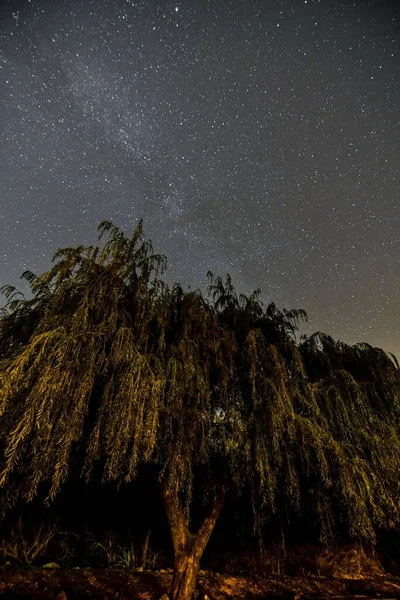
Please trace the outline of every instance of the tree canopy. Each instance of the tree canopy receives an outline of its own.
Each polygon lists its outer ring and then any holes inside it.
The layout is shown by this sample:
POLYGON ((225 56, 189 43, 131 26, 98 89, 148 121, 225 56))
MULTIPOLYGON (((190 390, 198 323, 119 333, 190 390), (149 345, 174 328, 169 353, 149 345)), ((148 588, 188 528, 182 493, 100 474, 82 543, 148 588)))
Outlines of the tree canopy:
POLYGON ((185 291, 180 284, 169 287, 160 279, 166 267, 166 258, 154 253, 151 242, 145 239, 141 221, 130 238, 108 220, 99 225, 101 245, 61 249, 55 254, 53 268, 39 276, 26 272, 23 276, 31 285, 32 299, 26 300, 10 285, 2 289, 9 300, 0 320, 0 439, 2 447, 0 485, 3 489, 3 512, 20 498, 31 501, 43 484, 51 501, 67 478, 74 453, 82 455, 82 476, 90 480, 95 466, 100 464, 104 481, 132 482, 143 465, 151 465, 160 484, 177 556, 175 572, 186 572, 186 583, 176 574, 172 598, 190 598, 198 563, 227 494, 233 496, 245 487, 251 491, 256 528, 262 525, 275 511, 298 510, 307 502, 320 525, 323 540, 333 533, 336 519, 344 519, 351 536, 374 540, 377 527, 390 527, 399 522, 400 422, 400 369, 394 358, 367 344, 349 346, 319 332, 296 342, 298 323, 306 318, 305 311, 279 309, 272 303, 264 307, 258 289, 249 296, 237 293, 229 276, 224 279, 209 272, 208 298, 199 291, 185 291), (195 538, 191 532, 190 510, 197 478, 201 477, 205 504, 210 508, 195 538), (189 571, 181 556, 191 554, 197 567, 189 571))

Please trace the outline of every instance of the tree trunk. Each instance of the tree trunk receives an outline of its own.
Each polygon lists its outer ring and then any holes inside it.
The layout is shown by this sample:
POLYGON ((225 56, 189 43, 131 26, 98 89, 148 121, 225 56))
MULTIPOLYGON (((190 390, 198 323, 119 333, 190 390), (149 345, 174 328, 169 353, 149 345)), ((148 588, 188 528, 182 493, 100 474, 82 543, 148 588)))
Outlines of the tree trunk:
POLYGON ((170 595, 171 600, 191 600, 195 590, 202 552, 200 552, 198 548, 196 552, 196 543, 189 543, 187 548, 186 548, 177 556, 175 556, 174 571, 170 595))
POLYGON ((194 534, 190 532, 186 523, 183 508, 177 491, 168 487, 168 482, 164 481, 161 485, 161 492, 170 528, 173 543, 175 559, 174 566, 174 571, 170 595, 171 600, 191 600, 195 590, 201 557, 206 547, 223 505, 225 494, 225 489, 216 497, 198 532, 194 534))

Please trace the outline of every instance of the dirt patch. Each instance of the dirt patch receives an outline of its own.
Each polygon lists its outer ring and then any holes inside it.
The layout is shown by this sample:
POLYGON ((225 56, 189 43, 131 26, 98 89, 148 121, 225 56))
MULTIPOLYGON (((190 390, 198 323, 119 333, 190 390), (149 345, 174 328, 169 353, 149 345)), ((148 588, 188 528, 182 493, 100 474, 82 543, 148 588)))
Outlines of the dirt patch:
MULTIPOLYGON (((0 567, 0 599, 5 600, 52 600, 63 590, 68 600, 90 599, 95 600, 109 600, 113 599, 126 600, 158 600, 163 594, 168 592, 172 576, 170 572, 147 572, 134 574, 110 569, 97 570, 93 569, 52 570, 36 569, 19 569, 8 567, 0 567)), ((206 593, 211 600, 227 600, 233 598, 240 600, 262 600, 268 598, 272 600, 301 598, 302 600, 324 598, 351 598, 400 599, 400 578, 377 577, 372 579, 347 579, 316 577, 270 577, 255 581, 245 577, 236 577, 209 571, 201 571, 198 580, 197 592, 201 599, 206 593)))

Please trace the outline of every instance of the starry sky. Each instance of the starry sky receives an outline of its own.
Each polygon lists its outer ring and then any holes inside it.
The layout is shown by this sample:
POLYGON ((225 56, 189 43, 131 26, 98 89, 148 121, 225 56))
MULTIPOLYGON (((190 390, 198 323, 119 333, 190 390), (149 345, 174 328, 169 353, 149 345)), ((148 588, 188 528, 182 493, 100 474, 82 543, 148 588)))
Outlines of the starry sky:
POLYGON ((144 218, 145 233, 169 260, 168 279, 204 289, 208 268, 216 274, 230 273, 238 290, 247 293, 260 286, 264 300, 289 308, 303 307, 310 317, 306 332, 320 330, 349 343, 364 341, 400 355, 400 5, 391 0, 184 0, 175 2, 150 0, 1 0, 0 9, 0 282, 25 287, 18 277, 27 268, 39 273, 49 268, 51 256, 58 247, 95 242, 98 222, 108 218, 129 233, 139 218, 144 218))

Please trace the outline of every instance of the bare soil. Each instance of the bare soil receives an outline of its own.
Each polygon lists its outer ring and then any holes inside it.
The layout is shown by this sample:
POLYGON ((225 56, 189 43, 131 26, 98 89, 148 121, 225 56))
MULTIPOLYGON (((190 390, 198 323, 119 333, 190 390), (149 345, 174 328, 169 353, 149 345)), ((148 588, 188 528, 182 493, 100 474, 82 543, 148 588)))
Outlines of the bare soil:
MULTIPOLYGON (((163 594, 167 594, 171 582, 172 572, 154 572, 132 573, 110 569, 75 568, 70 570, 58 569, 0 567, 0 600, 20 600, 24 599, 41 600, 53 600, 63 591, 58 599, 77 600, 85 599, 100 600, 118 599, 123 600, 159 600, 163 594)), ((393 599, 400 600, 400 578, 383 576, 365 579, 351 579, 309 576, 297 577, 271 577, 255 580, 207 571, 201 571, 198 579, 197 592, 200 599, 206 595, 212 600, 225 600, 233 598, 239 600, 260 600, 264 599, 277 600, 320 600, 327 598, 334 600, 358 600, 369 599, 384 600, 393 599)))

